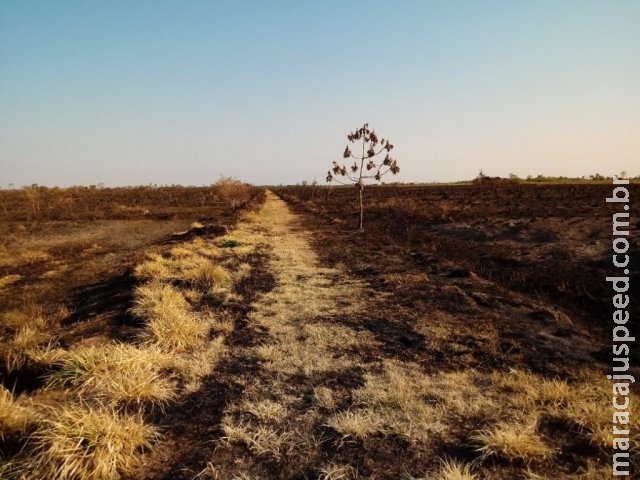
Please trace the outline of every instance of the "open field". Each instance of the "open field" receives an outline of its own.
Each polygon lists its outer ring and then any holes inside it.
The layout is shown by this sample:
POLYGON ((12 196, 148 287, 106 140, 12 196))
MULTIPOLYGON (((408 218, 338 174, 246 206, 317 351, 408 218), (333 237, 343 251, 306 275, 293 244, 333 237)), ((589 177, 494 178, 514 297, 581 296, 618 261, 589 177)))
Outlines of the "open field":
MULTIPOLYGON (((605 279, 611 267, 610 185, 423 186, 366 188, 365 231, 357 231, 356 193, 353 188, 283 187, 266 192, 254 187, 234 209, 215 188, 29 190, 1 192, 0 325, 3 341, 0 351, 0 478, 123 479, 409 479, 464 480, 602 479, 611 477, 611 383, 605 378, 610 362, 611 290, 605 279)), ((630 393, 632 470, 639 467, 640 392, 634 384, 630 393)), ((637 297, 639 225, 631 225, 631 293, 637 297)), ((630 304, 630 328, 638 331, 638 302, 630 304)), ((637 349, 631 351, 632 374, 639 376, 637 349)), ((631 204, 631 219, 640 219, 640 208, 631 204)), ((631 198, 640 196, 639 185, 631 185, 631 198)))

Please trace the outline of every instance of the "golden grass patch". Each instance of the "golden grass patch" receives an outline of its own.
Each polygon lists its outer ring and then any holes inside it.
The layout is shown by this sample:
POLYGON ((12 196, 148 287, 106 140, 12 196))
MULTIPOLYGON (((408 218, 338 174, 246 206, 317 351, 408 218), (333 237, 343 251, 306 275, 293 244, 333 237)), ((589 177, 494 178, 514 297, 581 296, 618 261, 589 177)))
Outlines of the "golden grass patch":
POLYGON ((327 420, 326 425, 334 429, 343 435, 343 439, 350 437, 355 438, 365 438, 375 433, 384 432, 384 426, 383 421, 374 411, 363 409, 349 410, 333 414, 327 420))
POLYGON ((232 273, 233 279, 235 283, 247 277, 251 274, 252 268, 250 264, 245 262, 240 262, 235 268, 232 273))
POLYGON ((328 410, 332 410, 336 408, 337 404, 335 400, 333 391, 329 388, 320 386, 314 388, 314 398, 317 405, 328 410))
POLYGON ((0 313, 0 327, 4 330, 15 332, 24 327, 30 327, 37 330, 43 330, 48 329, 56 325, 65 317, 70 313, 65 307, 59 307, 56 311, 49 315, 45 315, 42 305, 34 302, 27 302, 23 308, 19 310, 15 309, 10 310, 0 313))
POLYGON ((61 480, 84 478, 91 479, 117 480, 124 474, 129 473, 139 462, 139 452, 141 448, 150 448, 159 435, 155 427, 145 424, 140 416, 124 416, 112 411, 102 411, 83 406, 66 406, 53 410, 37 424, 37 428, 30 438, 30 448, 32 455, 23 465, 25 475, 30 478, 55 478, 61 480))
POLYGON ((200 388, 202 378, 211 373, 226 349, 224 342, 224 336, 219 336, 208 342, 203 343, 199 348, 191 351, 183 352, 179 355, 173 355, 168 365, 182 385, 181 390, 188 394, 196 391, 200 388))
POLYGON ((4 359, 5 369, 10 372, 20 369, 27 363, 33 352, 35 352, 41 344, 50 340, 51 335, 42 331, 36 327, 28 325, 24 325, 16 332, 10 340, 0 346, 0 358, 4 359))
POLYGON ((434 476, 425 477, 418 479, 412 479, 415 480, 477 480, 478 476, 472 473, 471 468, 469 465, 461 463, 457 461, 448 459, 441 461, 442 465, 438 471, 434 476))
POLYGON ((163 350, 169 352, 182 352, 197 347, 208 335, 210 326, 207 322, 193 313, 181 292, 170 284, 154 281, 136 287, 134 305, 131 309, 133 314, 145 320, 147 324, 142 336, 146 340, 156 345, 163 350))
POLYGON ((273 338, 272 343, 263 344, 256 350, 259 357, 264 361, 267 368, 289 374, 300 373, 307 375, 312 373, 346 368, 351 365, 352 361, 346 351, 359 345, 369 344, 375 345, 375 340, 369 332, 359 332, 344 326, 330 324, 312 323, 301 324, 296 322, 288 322, 280 316, 262 316, 257 319, 258 323, 268 329, 273 338))
POLYGON ((533 422, 526 424, 516 421, 510 422, 502 422, 494 426, 476 433, 471 438, 479 444, 478 450, 484 457, 497 456, 505 458, 509 460, 520 459, 526 460, 541 459, 547 458, 553 455, 554 450, 544 442, 540 435, 536 432, 537 422, 533 422))
POLYGON ((2 289, 13 284, 22 279, 22 276, 18 274, 12 274, 1 277, 0 278, 0 289, 2 289))
POLYGON ((438 475, 438 480, 475 480, 479 477, 472 473, 469 465, 464 465, 460 463, 453 461, 445 461, 438 475))
POLYGON ((235 323, 234 318, 223 312, 219 313, 211 314, 210 322, 212 331, 217 332, 221 334, 228 334, 234 331, 235 327, 235 323))
POLYGON ((0 439, 4 439, 10 436, 23 434, 31 424, 37 421, 38 415, 30 405, 25 405, 25 399, 21 397, 16 399, 10 391, 0 385, 0 439))
MULTIPOLYGON (((442 405, 447 397, 456 398, 458 394, 455 389, 449 390, 452 386, 460 390, 462 384, 450 385, 437 377, 433 378, 425 375, 419 365, 393 361, 386 361, 383 365, 383 370, 381 374, 374 374, 370 373, 365 375, 366 382, 364 386, 353 393, 354 401, 369 408, 378 413, 390 430, 415 441, 426 441, 430 433, 443 431, 444 409, 442 405), (438 380, 445 384, 439 386, 438 380)), ((465 398, 474 398, 465 394, 465 398)))
POLYGON ((287 416, 288 410, 285 406, 280 403, 267 399, 261 401, 253 402, 247 401, 240 406, 240 409, 251 414, 261 421, 264 422, 273 422, 277 423, 283 420, 287 416))
POLYGON ((206 262, 196 267, 192 270, 186 273, 185 279, 192 282, 197 287, 205 291, 215 293, 228 291, 233 286, 231 274, 223 267, 206 262))
POLYGON ((167 280, 172 278, 173 272, 170 263, 165 258, 158 254, 149 254, 147 260, 137 265, 134 269, 134 276, 140 280, 167 280))
POLYGON ((49 254, 43 250, 25 249, 14 251, 10 251, 4 248, 0 250, 0 268, 15 267, 46 261, 51 258, 49 254))
POLYGON ((154 347, 140 348, 132 345, 118 344, 110 344, 98 347, 91 346, 77 349, 66 353, 58 362, 59 369, 49 379, 49 385, 74 388, 84 398, 93 398, 110 407, 131 406, 143 407, 147 405, 162 408, 176 396, 176 383, 161 372, 171 361, 171 357, 154 347))
MULTIPOLYGON (((579 373, 571 383, 560 379, 546 379, 530 372, 515 370, 507 373, 492 373, 491 380, 499 394, 508 399, 507 406, 514 411, 519 411, 532 418, 538 414, 545 413, 553 415, 579 425, 592 444, 607 449, 612 448, 614 437, 611 426, 612 418, 611 404, 612 384, 603 373, 593 370, 587 370, 579 373)), ((636 432, 640 427, 640 400, 637 394, 630 392, 628 396, 632 422, 636 432)), ((635 438, 640 439, 638 433, 635 438)))

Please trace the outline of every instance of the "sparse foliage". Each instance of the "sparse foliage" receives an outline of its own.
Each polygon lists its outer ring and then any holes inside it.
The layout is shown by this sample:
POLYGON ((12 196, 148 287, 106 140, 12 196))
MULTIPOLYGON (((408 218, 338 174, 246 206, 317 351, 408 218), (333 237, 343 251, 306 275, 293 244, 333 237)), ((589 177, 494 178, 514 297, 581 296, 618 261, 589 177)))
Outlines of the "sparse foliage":
POLYGON ((363 191, 366 180, 381 181, 382 176, 390 172, 395 175, 400 171, 397 161, 390 156, 390 152, 394 147, 388 139, 379 139, 374 130, 369 128, 368 122, 361 127, 347 136, 349 142, 354 144, 362 142, 362 150, 360 155, 353 154, 348 143, 343 153, 343 159, 354 159, 353 163, 349 168, 334 161, 332 167, 328 172, 326 179, 327 182, 337 181, 339 183, 353 183, 359 191, 360 211, 359 229, 363 228, 363 191), (380 161, 380 156, 384 153, 384 157, 380 161))
POLYGON ((249 184, 244 183, 237 179, 232 177, 220 177, 220 179, 214 184, 216 195, 219 199, 228 204, 231 209, 235 211, 239 207, 249 201, 251 197, 251 188, 249 184))

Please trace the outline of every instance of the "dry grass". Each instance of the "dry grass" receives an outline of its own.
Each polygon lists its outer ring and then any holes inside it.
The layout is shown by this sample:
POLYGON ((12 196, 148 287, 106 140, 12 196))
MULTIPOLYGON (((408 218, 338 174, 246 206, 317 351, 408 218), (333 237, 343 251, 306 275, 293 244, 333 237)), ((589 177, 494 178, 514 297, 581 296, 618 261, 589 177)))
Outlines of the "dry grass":
POLYGON ((485 430, 475 433, 471 438, 479 444, 478 451, 482 453, 483 457, 498 456, 509 460, 520 459, 526 460, 543 459, 551 456, 554 452, 552 448, 548 446, 536 432, 537 422, 525 424, 517 421, 513 421, 508 423, 504 422, 485 430))
POLYGON ((222 440, 231 443, 240 443, 246 445, 256 456, 271 456, 277 458, 293 447, 290 442, 291 436, 288 432, 283 432, 271 426, 265 425, 256 425, 252 423, 235 419, 231 416, 225 415, 222 421, 222 429, 225 435, 222 440))
POLYGON ((314 398, 317 404, 321 407, 328 410, 334 410, 337 405, 334 396, 333 392, 330 388, 324 387, 315 387, 314 390, 314 398))
POLYGON ((22 310, 11 310, 3 312, 0 316, 0 332, 4 334, 3 342, 0 346, 0 359, 4 362, 6 371, 11 372, 20 369, 30 362, 43 357, 44 353, 51 349, 53 338, 52 331, 62 318, 68 316, 68 310, 62 306, 49 315, 45 315, 42 306, 34 302, 27 302, 22 310))
POLYGON ((286 407, 280 403, 269 400, 264 400, 256 402, 245 402, 240 408, 244 411, 253 415, 259 420, 263 422, 268 422, 280 423, 287 415, 288 411, 286 407))
POLYGON ((228 315, 223 312, 220 313, 211 314, 210 324, 211 324, 212 331, 225 335, 230 333, 234 331, 235 327, 235 319, 228 315))
MULTIPOLYGON (((527 469, 527 471, 523 473, 525 474, 524 479, 527 480, 552 480, 548 477, 544 475, 533 473, 530 469, 527 469)), ((605 478, 607 477, 602 477, 605 478)))
POLYGON ((0 385, 0 439, 4 439, 11 436, 23 434, 31 424, 37 421, 38 415, 33 409, 31 405, 27 404, 25 399, 20 397, 16 399, 11 392, 0 385))
MULTIPOLYGON (((45 312, 39 305, 29 303, 20 310, 0 311, 0 360, 6 363, 6 371, 18 370, 28 364, 50 368, 43 389, 16 397, 0 385, 0 438, 15 443, 15 451, 0 451, 0 478, 27 480, 32 478, 81 479, 117 479, 130 474, 138 463, 143 450, 149 448, 159 437, 157 430, 143 421, 154 409, 161 410, 180 396, 199 390, 203 377, 210 374, 225 351, 224 337, 235 329, 234 318, 220 307, 214 312, 204 305, 205 297, 213 295, 224 300, 232 296, 234 283, 250 274, 251 266, 242 262, 235 273, 230 272, 223 265, 236 263, 219 258, 235 249, 222 250, 215 241, 196 238, 174 246, 164 253, 151 253, 133 271, 141 284, 135 289, 132 313, 145 321, 135 345, 107 343, 106 336, 92 338, 89 346, 83 342, 71 343, 70 351, 59 347, 53 336, 60 319, 68 317, 69 311, 45 312), (209 340, 212 329, 218 336, 209 340)), ((9 251, 3 244, 0 248, 0 267, 13 267, 51 259, 47 252, 35 248, 9 251)), ((252 433, 251 448, 260 454, 277 451, 288 437, 261 424, 252 433)), ((274 403, 257 402, 243 406, 261 422, 276 423, 287 416, 287 408, 274 403)), ((20 280, 20 275, 6 275, 0 278, 0 290, 20 280)), ((96 244, 82 251, 95 254, 96 244)))
POLYGON ((39 304, 32 301, 28 301, 21 310, 10 310, 0 313, 0 328, 6 331, 15 332, 24 327, 29 327, 40 330, 46 330, 58 324, 60 320, 67 316, 70 312, 64 307, 59 307, 52 315, 45 315, 43 307, 39 304))
POLYGON ((134 276, 140 280, 168 280, 172 278, 173 272, 171 266, 168 261, 158 254, 150 254, 145 262, 137 265, 134 269, 134 276))
POLYGON ((176 397, 176 383, 161 372, 172 361, 168 355, 153 347, 139 348, 131 345, 117 344, 111 344, 98 347, 84 347, 66 353, 58 362, 59 370, 50 377, 49 385, 71 387, 84 399, 92 398, 109 407, 134 406, 141 408, 148 406, 162 408, 176 397))
POLYGON ((474 474, 473 474, 469 465, 463 464, 456 461, 446 459, 448 460, 442 460, 442 464, 437 474, 419 479, 411 479, 414 480, 476 480, 479 478, 474 474))
POLYGON ((186 280, 188 276, 191 276, 191 272, 198 269, 201 265, 210 261, 208 257, 197 252, 203 248, 200 242, 194 242, 182 244, 171 249, 168 257, 157 253, 151 253, 147 255, 147 260, 137 265, 134 269, 134 274, 138 279, 146 281, 159 280, 167 281, 176 280, 186 280))
MULTIPOLYGON (((541 478, 530 467, 548 473, 558 440, 541 436, 537 419, 550 414, 582 426, 578 433, 602 448, 610 448, 610 385, 590 378, 549 380, 525 371, 485 373, 471 369, 427 375, 422 364, 398 361, 362 362, 361 351, 375 352, 376 338, 366 331, 330 322, 329 316, 361 312, 365 305, 363 286, 334 269, 321 269, 303 234, 290 229, 283 211, 272 207, 264 213, 251 215, 251 223, 214 242, 198 238, 150 257, 135 269, 137 277, 145 282, 135 292, 134 313, 146 321, 139 346, 109 345, 76 348, 70 351, 42 348, 46 341, 30 342, 27 327, 41 332, 39 315, 10 314, 6 336, 8 340, 24 337, 32 352, 26 358, 53 364, 60 370, 50 378, 49 387, 66 387, 71 403, 50 411, 6 392, 0 396, 0 425, 8 435, 32 436, 24 454, 35 454, 9 466, 13 473, 22 471, 27 478, 114 478, 128 473, 141 448, 148 448, 157 434, 152 428, 145 437, 134 430, 147 428, 138 415, 124 416, 125 412, 146 412, 148 406, 161 408, 186 392, 195 392, 226 350, 223 338, 235 329, 235 320, 208 302, 210 296, 232 291, 233 284, 251 273, 251 265, 237 261, 263 244, 273 253, 269 266, 276 275, 276 288, 258 297, 249 318, 252 328, 260 329, 262 346, 237 346, 228 354, 236 359, 257 354, 263 362, 257 379, 248 374, 236 379, 244 393, 225 408, 221 426, 225 437, 217 446, 239 455, 234 465, 210 463, 196 478, 246 478, 256 465, 303 461, 322 478, 358 478, 358 471, 345 464, 327 463, 334 459, 318 446, 327 439, 316 430, 320 425, 331 426, 345 441, 370 439, 357 445, 378 444, 388 434, 400 435, 411 442, 413 451, 427 451, 442 438, 474 439, 482 456, 474 468, 448 460, 424 477, 433 480, 475 480, 481 472, 495 475, 499 464, 514 460, 509 469, 523 468, 518 477, 541 478), (366 384, 354 390, 333 381, 332 376, 357 364, 366 384), (130 428, 131 447, 108 422, 123 430, 130 428), (467 427, 480 419, 487 428, 474 433, 467 427), (290 381, 304 379, 304 392, 290 381), (111 467, 105 468, 106 453, 109 448, 111 467), (40 417, 42 410, 50 414, 46 422, 40 417), (306 404, 312 388, 313 405, 306 404), (332 372, 324 381, 321 372, 332 372)), ((447 321, 438 321, 440 327, 417 323, 416 327, 433 347, 453 337, 447 321)), ((417 283, 430 281, 421 273, 412 278, 391 273, 387 281, 417 283)), ((604 478, 605 468, 593 464, 582 480, 604 478)), ((443 292, 455 298, 461 290, 443 292)), ((637 397, 632 397, 632 408, 637 411, 637 397)))
POLYGON ((21 266, 49 260, 51 257, 46 251, 34 249, 27 249, 27 248, 7 250, 8 249, 4 248, 0 250, 0 268, 13 268, 21 266))
MULTIPOLYGON (((509 460, 520 459, 525 461, 550 459, 555 452, 538 430, 539 419, 543 415, 550 415, 581 426, 583 432, 594 445, 610 450, 614 444, 611 430, 610 393, 611 386, 600 372, 585 373, 572 383, 558 379, 546 379, 532 373, 520 371, 486 374, 470 370, 426 375, 419 365, 386 360, 380 373, 365 375, 366 385, 353 392, 353 400, 359 405, 377 414, 387 429, 415 441, 427 441, 430 433, 456 430, 460 418, 483 417, 491 427, 471 435, 483 456, 498 456, 509 460)), ((630 394, 632 416, 639 410, 637 395, 630 394)), ((321 389, 316 394, 316 400, 321 406, 328 394, 321 389)))
POLYGON ((194 315, 182 293, 174 287, 165 283, 155 281, 138 286, 135 292, 135 303, 131 310, 133 314, 147 321, 146 328, 142 337, 164 351, 176 353, 183 352, 199 346, 209 333, 210 325, 202 319, 194 315))
POLYGON ((349 465, 344 465, 333 463, 331 463, 326 466, 320 470, 320 475, 317 480, 343 480, 353 478, 357 478, 357 473, 353 467, 349 465))
POLYGON ((193 283, 198 288, 206 292, 212 293, 216 295, 223 295, 229 292, 233 284, 231 275, 226 269, 219 265, 215 265, 207 262, 200 265, 185 274, 185 279, 193 283))
POLYGON ((204 479, 215 480, 256 480, 256 477, 250 475, 244 472, 237 472, 233 474, 228 474, 221 470, 215 465, 211 462, 208 462, 205 468, 197 474, 194 478, 194 480, 204 479))
POLYGON ((512 403, 523 410, 530 412, 540 408, 545 408, 555 410, 565 408, 570 402, 576 400, 578 392, 565 381, 557 379, 548 380, 532 373, 520 370, 513 370, 507 373, 497 372, 492 374, 491 379, 492 383, 501 390, 510 395, 512 403))
POLYGON ((384 428, 382 420, 373 412, 369 410, 351 410, 337 413, 331 416, 325 424, 334 429, 343 435, 343 439, 350 438, 365 438, 371 435, 379 432, 383 432, 384 428))
POLYGON ((80 406, 66 406, 59 409, 53 409, 38 425, 30 440, 30 449, 33 455, 23 466, 25 476, 36 475, 29 478, 84 479, 95 479, 116 480, 133 469, 139 460, 138 452, 143 448, 150 448, 159 435, 155 428, 145 424, 140 416, 123 416, 113 411, 102 411, 80 406))
POLYGON ((243 279, 248 277, 252 270, 251 264, 244 262, 237 264, 232 274, 234 282, 238 282, 243 279))
POLYGON ((138 279, 149 282, 160 281, 167 283, 175 281, 188 282, 194 287, 188 291, 187 298, 194 303, 198 303, 205 294, 213 295, 227 301, 232 295, 232 289, 234 281, 233 275, 221 265, 211 261, 220 256, 220 251, 216 245, 211 242, 206 242, 201 238, 197 238, 189 242, 175 246, 169 250, 167 257, 157 253, 149 254, 147 260, 136 266, 133 273, 138 279))
POLYGON ((0 346, 0 357, 4 359, 6 372, 11 372, 22 368, 29 360, 33 352, 37 350, 40 345, 48 341, 51 337, 51 335, 43 332, 35 327, 25 325, 19 329, 9 341, 0 346))
POLYGON ((226 238, 224 237, 219 237, 212 241, 206 241, 201 238, 196 238, 189 244, 187 244, 187 248, 190 248, 196 254, 200 256, 210 260, 219 258, 222 254, 219 244, 220 238, 226 238))
MULTIPOLYGON (((445 376, 432 378, 424 374, 419 366, 395 361, 384 362, 382 374, 365 374, 366 385, 353 393, 354 401, 376 412, 383 420, 390 430, 415 441, 427 441, 430 433, 442 431, 444 427, 443 422, 446 410, 441 404, 445 397, 456 398, 463 384, 459 382, 454 385, 450 385, 445 376)), ((470 392, 463 392, 464 398, 468 399, 475 397, 467 396, 470 392)))
POLYGON ((211 373, 226 349, 224 342, 224 336, 219 336, 208 342, 203 343, 200 348, 188 352, 184 352, 179 355, 173 355, 168 365, 182 385, 180 390, 185 393, 191 393, 196 391, 200 388, 202 378, 211 373))
POLYGON ((21 277, 23 276, 16 274, 11 274, 1 277, 0 278, 0 289, 2 289, 13 284, 23 278, 21 277))
MULTIPOLYGON (((491 377, 491 381, 497 388, 498 394, 510 400, 506 404, 515 411, 520 411, 531 419, 542 413, 550 414, 580 426, 593 445, 606 449, 612 449, 614 437, 611 426, 611 393, 612 383, 600 372, 593 370, 580 372, 573 383, 558 379, 548 380, 531 373, 516 370, 509 373, 494 373, 491 377)), ((637 395, 631 392, 629 397, 632 422, 636 432, 640 424, 640 401, 637 395)), ((635 438, 640 439, 637 433, 635 438)))
POLYGON ((367 341, 375 343, 370 334, 358 333, 349 328, 335 325, 282 323, 276 318, 268 317, 260 320, 261 325, 268 326, 274 338, 274 342, 260 346, 257 350, 258 355, 269 369, 291 374, 298 373, 308 375, 312 373, 347 368, 350 364, 346 356, 338 353, 367 341))

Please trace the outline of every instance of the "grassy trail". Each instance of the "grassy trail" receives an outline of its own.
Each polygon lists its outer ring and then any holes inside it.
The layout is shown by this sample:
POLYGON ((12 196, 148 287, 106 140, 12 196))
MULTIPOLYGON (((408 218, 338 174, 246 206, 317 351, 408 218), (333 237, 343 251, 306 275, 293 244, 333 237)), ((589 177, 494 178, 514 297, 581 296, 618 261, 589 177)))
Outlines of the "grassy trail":
POLYGON ((331 412, 350 399, 350 387, 362 385, 358 353, 375 344, 372 336, 326 319, 347 315, 356 315, 363 307, 364 286, 338 269, 321 267, 297 216, 273 193, 267 192, 266 201, 260 210, 245 217, 230 236, 239 255, 249 254, 261 259, 262 267, 272 275, 272 289, 255 297, 245 318, 237 318, 235 331, 228 337, 229 349, 211 377, 205 380, 201 389, 168 413, 169 423, 176 425, 177 430, 168 432, 166 441, 149 454, 145 468, 134 477, 152 478, 287 478, 305 470, 314 472, 325 463, 327 469, 340 467, 323 460, 323 434, 317 427, 330 420, 331 412))
POLYGON ((323 458, 323 435, 318 426, 331 421, 331 411, 350 396, 349 384, 359 366, 358 353, 374 342, 372 336, 328 320, 341 315, 356 315, 363 307, 364 286, 338 269, 321 267, 309 243, 308 232, 301 228, 299 220, 279 198, 268 191, 266 202, 259 213, 240 225, 234 233, 234 238, 243 243, 257 243, 268 255, 267 267, 275 277, 275 288, 261 296, 253 304, 247 321, 251 327, 262 334, 259 342, 232 353, 239 357, 256 359, 261 368, 256 374, 242 378, 243 393, 225 408, 222 419, 223 440, 218 444, 220 457, 233 457, 235 461, 231 471, 213 461, 209 473, 227 478, 240 476, 285 478, 306 471, 311 475, 317 468, 338 469, 323 458))

